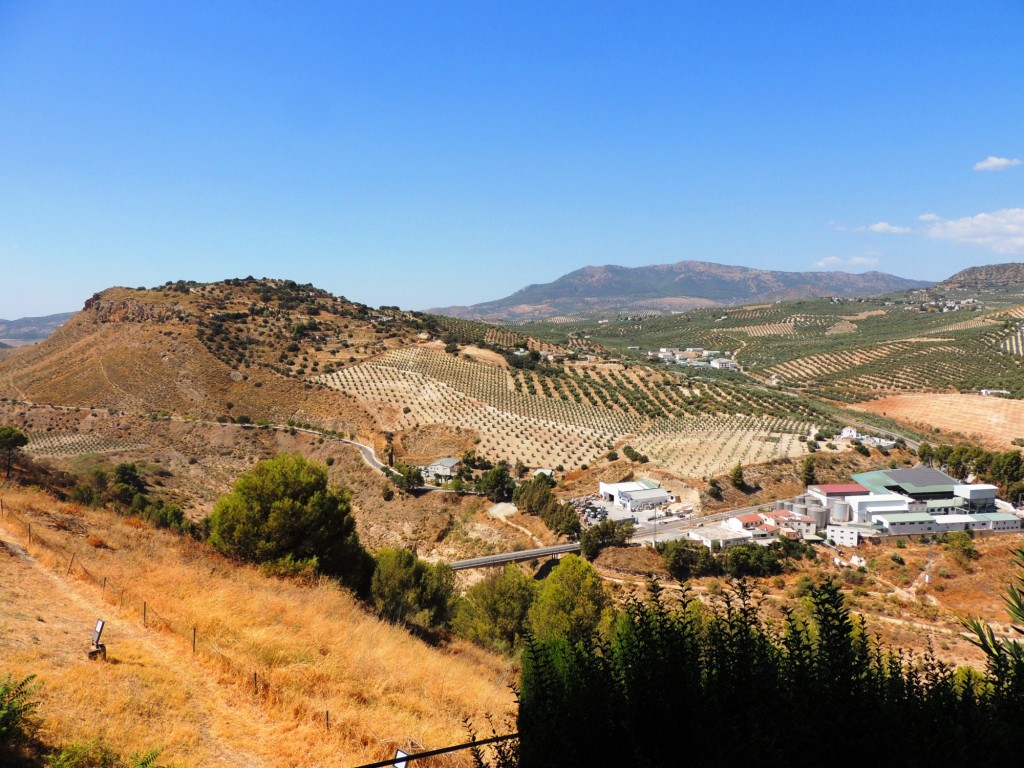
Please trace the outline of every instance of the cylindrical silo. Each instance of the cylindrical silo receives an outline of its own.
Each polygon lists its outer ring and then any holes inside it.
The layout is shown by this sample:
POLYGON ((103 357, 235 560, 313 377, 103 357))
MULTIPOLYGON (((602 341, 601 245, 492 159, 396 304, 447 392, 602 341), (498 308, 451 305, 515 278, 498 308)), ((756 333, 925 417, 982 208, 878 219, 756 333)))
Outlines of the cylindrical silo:
POLYGON ((836 501, 832 508, 831 518, 832 522, 841 523, 849 522, 851 515, 851 507, 849 503, 845 501, 836 501))

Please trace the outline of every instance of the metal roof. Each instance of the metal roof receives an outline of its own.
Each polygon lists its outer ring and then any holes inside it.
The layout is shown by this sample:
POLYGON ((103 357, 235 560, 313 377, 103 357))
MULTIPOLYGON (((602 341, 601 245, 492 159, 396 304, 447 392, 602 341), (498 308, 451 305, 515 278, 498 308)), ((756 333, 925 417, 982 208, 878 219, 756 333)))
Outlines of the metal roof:
POLYGON ((924 523, 935 522, 935 518, 929 514, 913 512, 898 512, 896 513, 884 513, 873 515, 874 519, 879 520, 883 520, 890 523, 897 522, 909 523, 916 522, 924 523))

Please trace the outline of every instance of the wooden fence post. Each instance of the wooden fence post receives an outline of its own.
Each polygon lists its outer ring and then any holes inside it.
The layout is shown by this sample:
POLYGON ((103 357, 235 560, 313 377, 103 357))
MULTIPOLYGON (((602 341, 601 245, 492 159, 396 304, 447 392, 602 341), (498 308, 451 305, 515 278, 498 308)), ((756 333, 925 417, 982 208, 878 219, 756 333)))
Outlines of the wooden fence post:
POLYGON ((196 650, 196 639, 197 629, 194 625, 192 636, 192 653, 194 657, 196 650))
POLYGON ((147 604, 144 600, 143 609, 143 611, 144 629, 147 625, 147 604))

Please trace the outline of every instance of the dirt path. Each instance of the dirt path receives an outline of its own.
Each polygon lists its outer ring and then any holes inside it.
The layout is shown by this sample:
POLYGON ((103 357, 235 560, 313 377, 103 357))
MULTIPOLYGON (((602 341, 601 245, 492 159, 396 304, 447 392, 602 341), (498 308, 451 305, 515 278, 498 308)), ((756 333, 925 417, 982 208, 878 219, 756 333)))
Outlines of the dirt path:
POLYGON ((232 689, 220 686, 206 664, 194 661, 180 639, 151 628, 144 628, 137 616, 103 600, 96 587, 39 562, 18 531, 6 521, 0 520, 0 631, 0 663, 19 674, 36 673, 40 682, 42 737, 47 743, 60 744, 96 736, 110 741, 116 747, 136 740, 164 750, 162 758, 183 765, 239 766, 261 768, 268 763, 248 748, 275 730, 259 709, 232 689), (103 639, 108 648, 108 663, 87 661, 90 634, 98 617, 107 621, 103 639), (108 711, 121 700, 124 718, 115 722, 91 722, 90 699, 108 711), (160 709, 187 700, 187 711, 169 728, 160 709))
POLYGON ((525 534, 539 547, 547 546, 541 540, 525 527, 512 522, 508 520, 508 516, 517 512, 517 508, 513 504, 503 503, 492 506, 488 511, 489 516, 525 534))

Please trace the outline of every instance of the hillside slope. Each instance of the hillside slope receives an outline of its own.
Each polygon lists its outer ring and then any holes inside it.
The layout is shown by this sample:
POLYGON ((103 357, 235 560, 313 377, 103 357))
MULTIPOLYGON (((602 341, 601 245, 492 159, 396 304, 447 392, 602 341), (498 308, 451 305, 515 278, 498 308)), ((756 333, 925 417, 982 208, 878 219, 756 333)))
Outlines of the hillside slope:
POLYGON ((151 290, 112 288, 94 296, 78 313, 46 341, 10 354, 0 365, 0 397, 66 405, 94 406, 140 412, 164 412, 210 419, 220 416, 246 416, 253 420, 316 422, 326 428, 353 433, 373 419, 358 404, 333 392, 304 383, 306 373, 333 370, 411 340, 417 331, 417 321, 406 313, 377 311, 290 281, 254 280, 250 278, 206 285, 182 282, 151 290))
POLYGON ((1000 291, 1024 288, 1024 263, 1004 263, 999 264, 970 267, 933 286, 935 291, 969 290, 980 291, 1000 291))
MULTIPOLYGON (((41 738, 49 747, 101 737, 123 754, 146 748, 163 748, 161 763, 182 766, 297 766, 352 765, 393 756, 396 747, 439 747, 465 740, 464 716, 484 727, 483 713, 503 714, 512 708, 508 662, 458 641, 437 649, 370 615, 352 596, 329 581, 308 585, 261 576, 254 568, 235 565, 181 536, 133 526, 130 519, 56 502, 42 493, 0 486, 5 505, 0 527, 0 672, 39 675, 41 738), (89 635, 97 617, 106 619, 107 664, 86 659, 89 635), (28 540, 26 524, 32 524, 32 544, 28 540)), ((456 758, 444 765, 468 765, 456 758)))
POLYGON ((930 283, 901 278, 878 272, 855 274, 839 272, 790 272, 772 271, 694 261, 681 261, 677 263, 630 268, 618 266, 588 266, 565 275, 550 283, 530 285, 505 298, 468 307, 450 307, 431 311, 436 313, 488 320, 537 320, 555 316, 587 315, 602 312, 641 310, 683 311, 705 306, 718 306, 823 296, 864 296, 924 287, 930 283))

